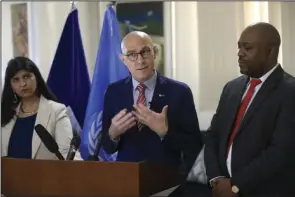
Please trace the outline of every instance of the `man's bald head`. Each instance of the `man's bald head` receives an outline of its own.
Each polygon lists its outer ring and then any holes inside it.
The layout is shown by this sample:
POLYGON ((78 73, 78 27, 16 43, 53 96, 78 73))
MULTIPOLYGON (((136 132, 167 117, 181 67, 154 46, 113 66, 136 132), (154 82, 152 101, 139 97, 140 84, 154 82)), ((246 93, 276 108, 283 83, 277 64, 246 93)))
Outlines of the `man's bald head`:
POLYGON ((249 31, 253 31, 259 35, 260 39, 262 39, 267 45, 280 48, 279 47, 281 43, 281 39, 278 31, 274 26, 268 23, 263 22, 259 22, 248 26, 244 31, 244 32, 249 31))
POLYGON ((147 33, 140 31, 133 31, 131 32, 124 36, 124 37, 121 43, 121 49, 123 54, 124 54, 128 51, 126 51, 125 43, 129 43, 127 42, 134 39, 142 39, 146 44, 150 44, 152 47, 153 43, 151 38, 147 33))
POLYGON ((147 33, 139 31, 134 31, 127 34, 123 39, 121 45, 122 53, 120 56, 123 63, 127 66, 129 71, 134 79, 135 79, 139 82, 143 82, 149 79, 153 75, 155 70, 155 66, 156 50, 153 44, 151 37, 147 33))

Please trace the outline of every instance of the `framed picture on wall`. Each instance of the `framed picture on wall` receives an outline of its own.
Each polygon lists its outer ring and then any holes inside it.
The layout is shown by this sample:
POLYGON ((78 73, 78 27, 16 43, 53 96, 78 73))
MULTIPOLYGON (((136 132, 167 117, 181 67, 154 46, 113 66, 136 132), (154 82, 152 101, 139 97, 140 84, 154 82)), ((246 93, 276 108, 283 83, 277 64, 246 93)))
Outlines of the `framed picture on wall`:
POLYGON ((163 10, 164 12, 163 2, 156 2, 150 1, 152 2, 130 2, 120 3, 119 1, 116 7, 116 12, 119 24, 122 39, 126 34, 132 31, 141 31, 145 32, 151 36, 153 40, 153 44, 157 47, 158 51, 156 62, 156 67, 157 71, 164 75, 165 75, 165 70, 164 65, 165 55, 164 51, 165 47, 164 38, 164 17, 163 10))
POLYGON ((13 51, 13 55, 14 57, 18 56, 22 56, 29 57, 29 51, 28 28, 28 8, 27 3, 18 3, 14 4, 11 4, 11 23, 12 35, 13 51))

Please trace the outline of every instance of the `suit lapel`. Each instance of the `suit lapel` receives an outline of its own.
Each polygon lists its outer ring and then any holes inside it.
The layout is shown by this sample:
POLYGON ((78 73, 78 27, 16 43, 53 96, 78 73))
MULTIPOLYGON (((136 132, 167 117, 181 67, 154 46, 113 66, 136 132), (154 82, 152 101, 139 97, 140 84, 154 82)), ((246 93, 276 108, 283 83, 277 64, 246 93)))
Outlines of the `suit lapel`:
POLYGON ((166 103, 167 105, 167 97, 165 89, 165 78, 163 78, 158 72, 157 80, 155 88, 152 99, 150 109, 156 112, 161 113, 163 108, 166 103))
POLYGON ((130 76, 125 80, 124 87, 122 89, 121 95, 124 95, 124 97, 122 97, 122 101, 124 102, 122 102, 124 109, 127 105, 127 108, 128 112, 132 111, 132 108, 134 104, 133 91, 132 77, 130 76))
MULTIPOLYGON (((48 123, 51 113, 50 106, 48 106, 48 101, 42 96, 41 96, 38 110, 36 119, 35 126, 38 124, 40 124, 46 128, 48 131, 48 123)), ((34 129, 32 140, 32 158, 35 158, 37 152, 42 142, 35 130, 34 129)))
POLYGON ((14 126, 16 122, 17 117, 15 115, 8 124, 3 128, 2 129, 2 136, 1 136, 3 140, 2 141, 2 156, 7 156, 8 154, 8 148, 11 134, 14 126))
POLYGON ((245 76, 243 76, 238 82, 235 86, 233 90, 229 92, 228 111, 227 118, 228 116, 228 118, 224 127, 224 129, 225 133, 223 143, 224 141, 224 146, 222 147, 225 147, 224 151, 226 151, 226 150, 228 139, 232 131, 234 123, 235 123, 237 113, 240 106, 243 95, 246 89, 249 78, 245 76))
POLYGON ((264 99, 266 99, 268 94, 272 92, 273 89, 277 86, 278 82, 281 78, 283 74, 283 69, 279 66, 267 79, 263 84, 259 91, 254 98, 247 111, 240 125, 239 132, 244 128, 251 119, 253 117, 254 113, 258 108, 260 106, 264 99))

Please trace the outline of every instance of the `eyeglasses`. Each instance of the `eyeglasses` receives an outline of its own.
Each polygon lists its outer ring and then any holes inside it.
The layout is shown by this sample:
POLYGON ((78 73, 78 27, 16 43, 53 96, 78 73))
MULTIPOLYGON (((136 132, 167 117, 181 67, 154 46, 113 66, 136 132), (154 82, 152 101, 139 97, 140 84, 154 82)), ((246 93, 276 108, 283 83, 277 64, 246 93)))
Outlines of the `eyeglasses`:
POLYGON ((148 58, 151 54, 151 50, 149 49, 145 49, 143 50, 142 51, 138 53, 135 52, 131 52, 125 55, 126 56, 127 56, 130 61, 136 61, 138 58, 139 53, 143 59, 148 58))

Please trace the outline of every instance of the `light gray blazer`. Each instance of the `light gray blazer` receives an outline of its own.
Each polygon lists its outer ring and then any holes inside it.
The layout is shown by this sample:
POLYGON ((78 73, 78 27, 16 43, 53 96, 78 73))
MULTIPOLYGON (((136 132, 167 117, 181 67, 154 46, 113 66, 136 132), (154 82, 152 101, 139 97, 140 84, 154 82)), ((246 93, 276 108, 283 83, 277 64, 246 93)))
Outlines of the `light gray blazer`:
MULTIPOLYGON (((59 150, 65 159, 70 147, 70 143, 73 136, 72 128, 70 120, 67 114, 67 111, 65 105, 49 100, 41 96, 37 115, 35 125, 40 124, 46 128, 47 130, 53 137, 56 141, 59 147, 59 150)), ((57 160, 58 158, 52 153, 48 150, 41 140, 37 134, 35 129, 33 133, 32 144, 32 159, 38 159, 57 160)), ((8 146, 10 138, 11 133, 15 124, 17 117, 15 116, 9 123, 2 128, 2 156, 7 156, 8 152, 8 146)), ((16 110, 18 113, 19 105, 16 110)))

